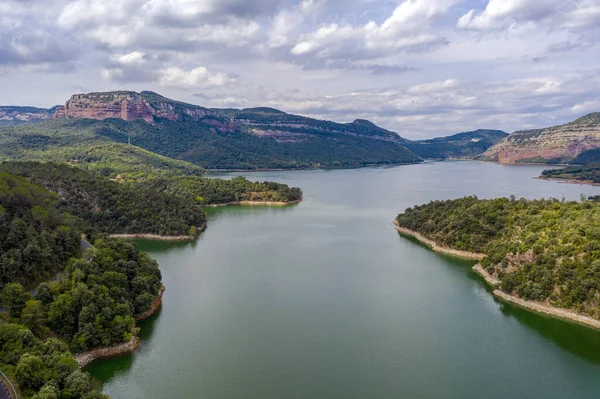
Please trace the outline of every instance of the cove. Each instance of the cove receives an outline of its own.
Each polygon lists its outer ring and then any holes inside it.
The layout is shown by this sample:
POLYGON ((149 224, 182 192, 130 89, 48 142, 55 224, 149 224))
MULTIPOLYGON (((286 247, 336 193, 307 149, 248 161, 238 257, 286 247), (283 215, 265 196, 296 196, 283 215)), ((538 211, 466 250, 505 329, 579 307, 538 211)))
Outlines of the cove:
POLYGON ((390 222, 405 208, 433 200, 475 195, 485 199, 502 196, 579 199, 580 195, 600 195, 600 187, 566 184, 533 179, 545 166, 511 166, 472 162, 447 162, 395 167, 326 171, 286 171, 217 174, 222 178, 241 174, 253 180, 272 180, 303 188, 304 201, 289 207, 234 207, 210 209, 208 228, 195 243, 139 241, 139 247, 149 252, 160 264, 166 289, 161 313, 141 323, 142 346, 130 355, 93 362, 87 369, 104 383, 104 391, 116 398, 289 399, 300 398, 600 398, 600 332, 574 324, 532 313, 495 300, 481 279, 471 269, 474 263, 434 253, 415 241, 401 237, 390 222))

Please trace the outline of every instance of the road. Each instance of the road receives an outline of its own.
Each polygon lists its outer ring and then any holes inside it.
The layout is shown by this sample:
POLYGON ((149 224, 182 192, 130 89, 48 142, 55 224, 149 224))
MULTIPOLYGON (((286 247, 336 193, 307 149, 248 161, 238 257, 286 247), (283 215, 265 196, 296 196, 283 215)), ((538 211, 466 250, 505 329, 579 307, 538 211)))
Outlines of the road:
POLYGON ((4 381, 0 380, 0 399, 12 399, 12 397, 9 392, 9 391, 4 383, 4 381))

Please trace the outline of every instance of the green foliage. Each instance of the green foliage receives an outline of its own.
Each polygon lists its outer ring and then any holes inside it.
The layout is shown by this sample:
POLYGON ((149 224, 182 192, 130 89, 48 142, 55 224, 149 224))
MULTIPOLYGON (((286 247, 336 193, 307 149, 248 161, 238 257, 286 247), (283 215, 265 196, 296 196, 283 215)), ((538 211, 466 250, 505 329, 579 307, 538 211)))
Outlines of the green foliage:
POLYGON ((40 399, 71 398, 107 398, 97 391, 98 384, 91 380, 90 376, 80 371, 77 364, 65 343, 55 338, 50 338, 43 340, 35 336, 24 325, 0 323, 0 354, 1 362, 6 369, 15 370, 12 374, 22 393, 25 398, 40 399))
POLYGON ((375 126, 362 123, 340 124, 281 113, 258 112, 254 110, 217 110, 218 114, 196 122, 184 116, 184 121, 174 121, 158 118, 153 125, 142 120, 128 121, 113 119, 100 121, 83 119, 60 119, 19 126, 0 127, 0 157, 7 159, 25 159, 48 160, 41 151, 49 151, 50 160, 59 160, 85 158, 86 148, 104 146, 112 142, 124 144, 128 143, 167 157, 190 162, 203 168, 218 169, 303 168, 324 167, 354 167, 375 164, 391 164, 419 162, 420 158, 402 145, 402 140, 397 135, 375 126), (286 125, 285 131, 295 135, 278 136, 282 124, 286 125), (73 147, 78 148, 74 155, 67 155, 71 150, 62 147, 73 147), (225 134, 214 126, 232 129, 225 134))
POLYGON ((121 180, 139 180, 151 175, 163 175, 167 176, 176 175, 200 175, 204 173, 204 169, 188 162, 173 159, 162 156, 132 145, 117 143, 109 143, 99 142, 90 144, 83 144, 71 146, 55 146, 39 150, 24 151, 13 158, 21 160, 47 162, 64 162, 94 172, 99 175, 121 180))
POLYGON ((396 219, 399 225, 418 232, 444 246, 457 249, 488 254, 481 264, 487 271, 501 280, 501 288, 505 291, 528 300, 548 301, 557 306, 571 309, 600 319, 600 203, 591 201, 579 202, 563 202, 556 200, 538 200, 534 201, 509 199, 479 200, 475 196, 451 201, 438 201, 408 209, 396 219))
MULTIPOLYGON (((80 371, 69 350, 81 351, 128 341, 132 338, 136 314, 147 310, 161 289, 161 276, 157 263, 145 254, 138 251, 133 244, 117 240, 96 240, 83 258, 80 245, 81 235, 77 227, 85 223, 66 213, 61 213, 58 208, 69 204, 60 202, 57 195, 33 184, 21 177, 0 173, 0 249, 0 260, 2 267, 2 291, 0 297, 2 308, 8 313, 0 319, 0 364, 15 378, 25 398, 78 398, 105 399, 88 375, 80 371), (55 276, 54 280, 39 285, 31 294, 22 285, 33 288, 36 282, 55 276)), ((101 190, 107 182, 87 172, 66 166, 58 172, 52 170, 52 165, 44 165, 49 174, 41 173, 42 167, 24 169, 31 174, 30 179, 54 176, 64 184, 57 189, 62 195, 70 195, 71 183, 79 190, 86 188, 101 190)))
POLYGON ((170 179, 159 178, 146 181, 146 184, 155 190, 186 198, 194 199, 199 204, 205 205, 244 201, 292 202, 302 198, 302 191, 295 187, 291 188, 287 185, 271 182, 252 182, 240 176, 228 180, 203 178, 198 176, 189 176, 170 179))
POLYGON ((477 130, 477 131, 461 133, 455 135, 427 140, 415 141, 407 141, 404 145, 422 158, 431 159, 468 158, 472 158, 483 153, 489 148, 508 136, 506 132, 495 130, 477 130))
POLYGON ((579 166, 571 166, 560 169, 543 170, 542 177, 552 179, 573 180, 600 183, 600 163, 598 162, 579 166))
MULTIPOLYGON (((0 165, 0 171, 26 177, 34 183, 42 186, 52 191, 61 193, 61 199, 58 205, 59 211, 69 213, 86 221, 86 232, 95 230, 102 233, 127 233, 131 234, 148 233, 163 235, 186 235, 192 226, 202 226, 205 222, 205 214, 192 199, 187 199, 159 192, 145 184, 122 184, 65 164, 28 162, 7 162, 0 165)), ((32 219, 46 220, 48 211, 42 208, 32 208, 32 219)))
MULTIPOLYGON (((74 220, 68 217, 63 216, 58 209, 58 196, 21 178, 16 177, 0 172, 0 206, 2 210, 0 214, 0 287, 10 282, 19 282, 26 285, 36 281, 49 278, 62 268, 71 257, 80 256, 80 233, 74 220)), ((19 308, 18 315, 23 308, 19 308)))

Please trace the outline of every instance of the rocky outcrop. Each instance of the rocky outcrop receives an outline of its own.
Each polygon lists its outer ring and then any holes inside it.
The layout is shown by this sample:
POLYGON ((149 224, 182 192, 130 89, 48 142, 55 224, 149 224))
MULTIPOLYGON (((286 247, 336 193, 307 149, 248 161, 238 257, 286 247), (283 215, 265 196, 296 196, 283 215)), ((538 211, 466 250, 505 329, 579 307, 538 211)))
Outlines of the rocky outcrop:
POLYGON ((197 106, 174 101, 151 92, 145 92, 139 93, 127 91, 80 94, 73 95, 64 105, 56 109, 54 118, 83 118, 100 120, 114 118, 122 119, 127 121, 142 119, 150 123, 154 122, 155 117, 178 121, 182 121, 185 115, 195 120, 199 120, 207 116, 214 115, 213 111, 197 106))
POLYGON ((401 145, 406 141, 395 133, 379 127, 369 121, 357 120, 351 123, 337 123, 318 120, 290 114, 270 108, 228 109, 210 109, 169 99, 152 92, 117 91, 113 92, 81 94, 74 95, 62 106, 56 109, 55 118, 84 118, 100 120, 116 118, 128 121, 142 119, 153 124, 158 117, 174 121, 192 120, 200 122, 213 132, 226 133, 242 132, 261 137, 270 138, 282 143, 296 143, 305 142, 313 135, 343 135, 396 143, 401 145))
POLYGON ((85 367, 93 361, 99 359, 108 358, 125 354, 133 351, 140 345, 140 339, 134 334, 132 334, 132 338, 127 342, 113 346, 100 348, 76 354, 73 356, 81 368, 85 367))
POLYGON ((563 125, 545 129, 518 131, 486 151, 479 159, 507 164, 514 163, 524 163, 567 162, 571 161, 584 152, 600 147, 600 113, 595 113, 580 118, 573 122, 563 125))

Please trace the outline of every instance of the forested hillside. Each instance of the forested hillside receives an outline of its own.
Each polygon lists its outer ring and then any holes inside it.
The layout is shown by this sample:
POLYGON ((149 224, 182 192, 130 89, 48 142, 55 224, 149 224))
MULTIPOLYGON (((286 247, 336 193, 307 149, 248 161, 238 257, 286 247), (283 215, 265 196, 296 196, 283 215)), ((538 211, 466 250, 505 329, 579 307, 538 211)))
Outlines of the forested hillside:
POLYGON ((70 351, 81 351, 131 340, 135 321, 133 316, 149 309, 161 286, 161 276, 157 263, 128 243, 112 240, 97 240, 83 257, 81 247, 81 232, 77 226, 86 225, 76 217, 60 211, 59 196, 20 177, 0 172, 0 281, 2 309, 0 316, 0 368, 14 380, 25 398, 45 399, 50 398, 75 398, 92 399, 105 398, 99 392, 99 387, 87 374, 80 371, 70 351), (42 279, 50 282, 38 284, 42 279))
POLYGON ((207 169, 242 169, 247 170, 273 168, 356 167, 375 164, 396 164, 420 162, 420 158, 402 145, 402 139, 393 133, 360 121, 348 124, 339 124, 281 113, 266 112, 259 110, 250 110, 226 116, 209 116, 202 120, 195 120, 189 117, 174 121, 164 118, 156 118, 153 124, 141 119, 128 121, 117 119, 94 120, 90 119, 58 119, 19 126, 0 126, 0 159, 32 156, 24 159, 49 160, 39 151, 51 152, 54 159, 64 161, 65 155, 75 159, 87 149, 111 142, 124 144, 129 142, 138 147, 178 160, 186 161, 207 169), (67 155, 73 147, 78 148, 75 156, 67 155))
POLYGON ((450 248, 488 254, 481 264, 490 274, 501 280, 501 290, 527 300, 547 302, 553 306, 570 309, 600 319, 600 203, 591 201, 579 202, 563 202, 556 200, 538 200, 534 201, 502 198, 493 200, 479 200, 475 196, 451 201, 438 201, 408 209, 396 219, 399 225, 419 233, 441 245, 450 248))
POLYGON ((148 184, 122 184, 101 176, 65 164, 28 162, 7 162, 0 165, 0 171, 26 177, 32 182, 58 194, 58 209, 76 216, 86 222, 86 232, 119 234, 189 235, 190 231, 204 225, 206 221, 205 214, 192 196, 187 198, 172 195, 156 190, 148 184))
POLYGON ((418 141, 406 141, 405 146, 418 155, 423 158, 432 159, 456 159, 473 158, 483 153, 488 149, 508 136, 506 132, 495 130, 478 130, 474 131, 461 133, 450 136, 418 141))

